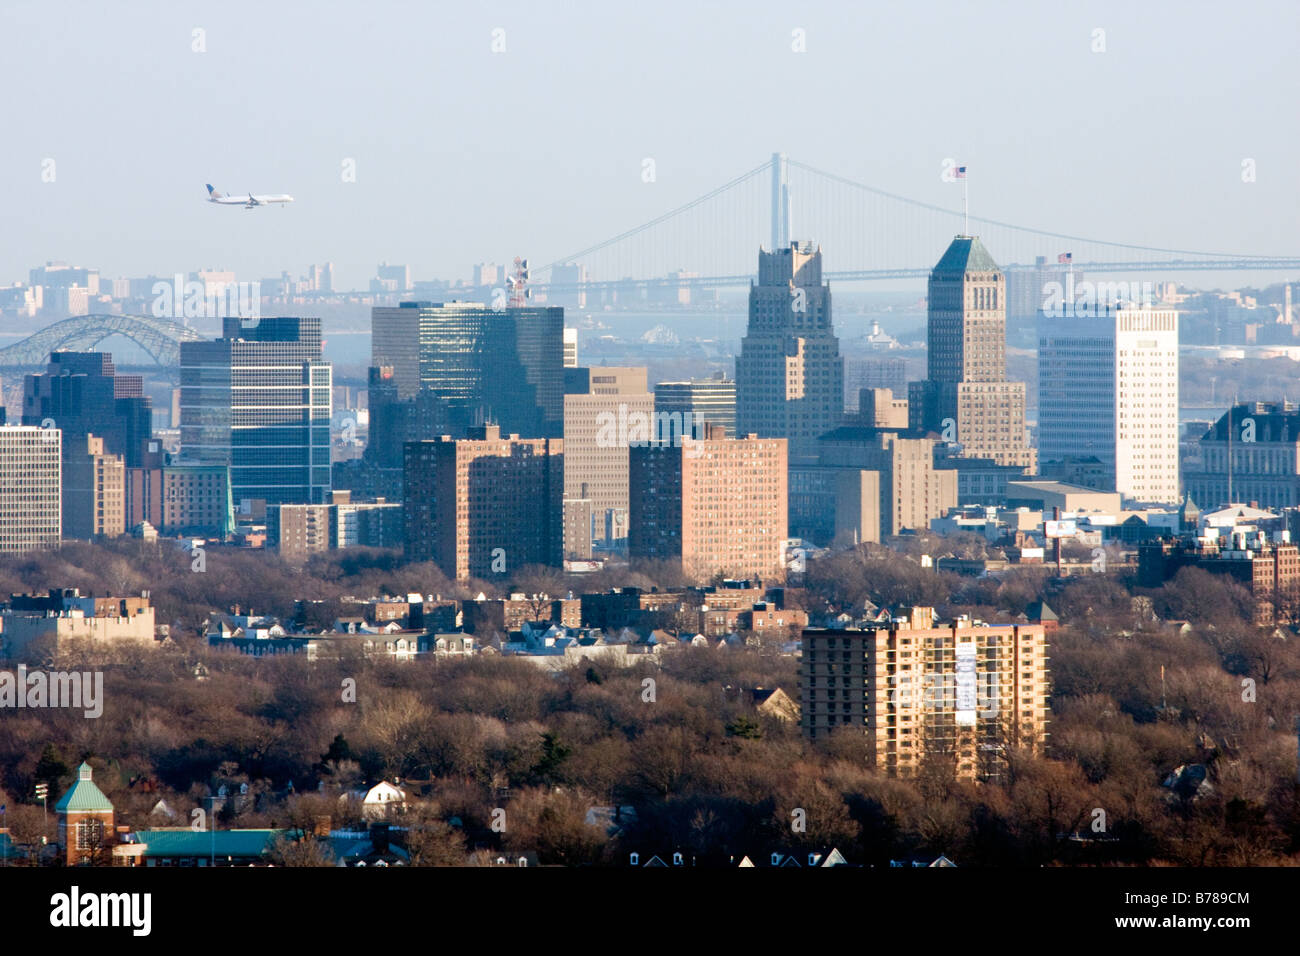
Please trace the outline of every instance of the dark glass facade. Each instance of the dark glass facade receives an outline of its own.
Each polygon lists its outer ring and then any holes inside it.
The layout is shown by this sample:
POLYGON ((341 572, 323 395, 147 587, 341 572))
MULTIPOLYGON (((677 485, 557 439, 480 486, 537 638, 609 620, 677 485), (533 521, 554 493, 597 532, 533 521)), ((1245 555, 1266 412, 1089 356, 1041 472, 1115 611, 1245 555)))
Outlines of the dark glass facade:
MULTIPOLYGON (((526 438, 559 438, 563 431, 563 309, 558 307, 493 309, 477 303, 406 302, 395 308, 375 308, 372 312, 372 366, 390 368, 396 401, 409 401, 420 396, 442 408, 423 408, 411 420, 445 427, 453 437, 464 437, 469 427, 489 423, 498 424, 503 435, 516 434, 526 438)), ((375 435, 400 447, 402 441, 431 438, 435 435, 406 433, 400 436, 375 435)))
POLYGON ((330 450, 331 366, 321 358, 320 318, 279 317, 247 320, 225 318, 221 340, 181 343, 181 455, 188 463, 229 465, 232 497, 236 503, 246 499, 264 499, 268 504, 325 502, 331 486, 330 450))

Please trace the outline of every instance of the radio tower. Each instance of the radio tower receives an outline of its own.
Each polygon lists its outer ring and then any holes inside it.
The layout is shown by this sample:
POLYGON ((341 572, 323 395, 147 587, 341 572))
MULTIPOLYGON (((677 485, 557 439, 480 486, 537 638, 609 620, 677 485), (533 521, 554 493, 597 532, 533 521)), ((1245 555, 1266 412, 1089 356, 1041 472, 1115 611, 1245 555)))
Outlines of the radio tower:
POLYGON ((510 291, 509 306, 515 308, 525 307, 527 298, 531 298, 531 290, 526 287, 529 276, 528 267, 528 259, 517 257, 513 260, 513 274, 507 276, 507 283, 510 291))

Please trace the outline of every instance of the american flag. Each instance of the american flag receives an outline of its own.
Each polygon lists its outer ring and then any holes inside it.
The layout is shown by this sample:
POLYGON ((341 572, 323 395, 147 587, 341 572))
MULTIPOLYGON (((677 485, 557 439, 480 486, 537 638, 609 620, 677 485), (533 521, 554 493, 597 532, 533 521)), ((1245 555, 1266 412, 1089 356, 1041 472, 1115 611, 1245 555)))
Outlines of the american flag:
POLYGON ((962 179, 966 178, 967 166, 961 166, 955 167, 954 175, 954 179, 962 179))
POLYGON ((1058 255, 1058 263, 1062 264, 1072 262, 1072 253, 1063 253, 1058 255))

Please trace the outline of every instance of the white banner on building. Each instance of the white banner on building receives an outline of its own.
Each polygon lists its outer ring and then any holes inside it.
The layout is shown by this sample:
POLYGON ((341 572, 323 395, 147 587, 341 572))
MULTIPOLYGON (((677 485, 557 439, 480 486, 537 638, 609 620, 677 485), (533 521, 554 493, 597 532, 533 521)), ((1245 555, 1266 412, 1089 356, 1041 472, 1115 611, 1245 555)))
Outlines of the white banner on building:
POLYGON ((973 640, 963 642, 959 641, 955 648, 956 699, 955 721, 958 726, 974 726, 976 722, 977 707, 976 646, 973 640))

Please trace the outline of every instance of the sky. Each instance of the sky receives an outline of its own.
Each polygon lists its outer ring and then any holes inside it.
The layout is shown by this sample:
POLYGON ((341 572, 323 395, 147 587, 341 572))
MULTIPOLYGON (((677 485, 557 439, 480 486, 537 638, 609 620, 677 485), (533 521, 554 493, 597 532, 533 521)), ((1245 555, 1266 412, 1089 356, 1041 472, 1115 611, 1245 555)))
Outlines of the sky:
POLYGON ((1300 256, 1300 125, 1296 124, 1300 3, 1094 2, 875 3, 641 2, 400 3, 396 2, 4 2, 0 2, 0 79, 8 107, 0 163, 0 284, 24 280, 31 267, 53 258, 127 277, 224 267, 252 280, 332 260, 337 288, 363 288, 380 261, 409 263, 416 278, 467 278, 473 263, 522 254, 542 263, 600 241, 701 195, 782 151, 813 166, 927 202, 952 206, 956 197, 939 175, 943 158, 959 157, 978 173, 972 208, 992 218, 1074 234, 1217 252, 1300 256), (290 192, 294 205, 248 211, 205 204, 207 182, 226 192, 290 192), (643 179, 644 159, 654 158, 654 182, 643 179), (1253 161, 1254 182, 1242 181, 1246 160, 1253 161))

